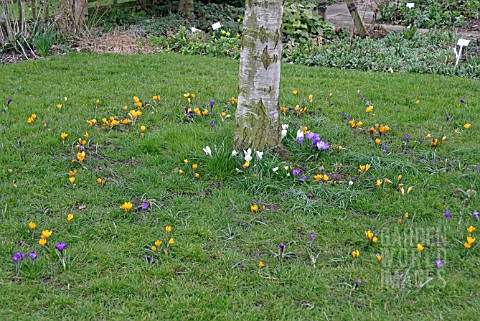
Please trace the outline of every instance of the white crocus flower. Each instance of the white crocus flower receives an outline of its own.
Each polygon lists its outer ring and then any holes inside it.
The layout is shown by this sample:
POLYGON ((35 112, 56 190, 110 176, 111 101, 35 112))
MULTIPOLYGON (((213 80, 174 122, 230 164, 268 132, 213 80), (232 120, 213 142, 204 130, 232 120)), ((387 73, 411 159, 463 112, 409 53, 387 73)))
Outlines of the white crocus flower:
POLYGON ((279 168, 280 167, 276 167, 271 170, 276 173, 277 173, 277 172, 279 168))
POLYGON ((287 134, 287 130, 289 125, 287 124, 282 124, 281 139, 283 139, 287 134))
POLYGON ((212 152, 209 146, 205 146, 207 147, 203 148, 204 152, 209 156, 211 157, 212 156, 212 152))
POLYGON ((263 156, 264 153, 259 151, 256 151, 256 153, 257 157, 261 160, 263 156))
POLYGON ((249 148, 246 152, 244 149, 244 156, 245 154, 244 158, 246 162, 250 162, 252 160, 251 151, 252 153, 251 148, 249 148))
POLYGON ((233 150, 231 155, 232 157, 236 157, 238 154, 239 153, 235 150, 233 150))
POLYGON ((297 132, 297 136, 296 134, 297 139, 302 137, 303 139, 304 135, 304 132, 302 130, 298 130, 297 132))

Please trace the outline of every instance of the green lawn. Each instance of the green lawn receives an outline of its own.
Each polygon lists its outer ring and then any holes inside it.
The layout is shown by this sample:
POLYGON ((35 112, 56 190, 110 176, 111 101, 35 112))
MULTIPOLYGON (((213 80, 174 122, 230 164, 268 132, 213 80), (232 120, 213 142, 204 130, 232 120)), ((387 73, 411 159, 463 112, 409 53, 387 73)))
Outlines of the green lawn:
POLYGON ((306 106, 306 112, 296 117, 291 109, 281 120, 290 127, 283 141, 287 154, 254 156, 249 168, 243 169, 243 156, 231 157, 234 110, 230 100, 237 92, 238 61, 168 54, 141 56, 70 54, 66 56, 0 66, 0 242, 0 316, 1 320, 52 319, 272 320, 480 320, 478 295, 480 266, 478 242, 469 239, 472 247, 466 250, 467 236, 477 237, 479 231, 466 232, 470 226, 480 227, 473 213, 479 211, 480 159, 478 144, 480 137, 480 88, 478 80, 428 75, 373 73, 283 65, 282 73, 280 107, 306 106), (102 126, 102 118, 128 119, 127 111, 135 109, 133 95, 150 102, 134 125, 102 126), (330 144, 330 150, 313 153, 305 137, 302 148, 295 140, 299 126, 305 126, 330 144), (196 116, 191 123, 185 117, 186 93, 196 94, 189 106, 209 109, 208 116, 196 116), (76 161, 78 138, 85 140, 86 156, 82 163, 76 161), (37 244, 44 229, 53 231, 45 246, 37 244), (373 138, 368 129, 372 127, 378 132, 382 124, 391 129, 373 138), (329 176, 325 184, 314 181, 316 173, 329 176), (364 232, 371 230, 379 241, 375 243, 368 240, 364 232), (15 264, 12 257, 16 251, 27 254, 15 264), (54 247, 59 241, 68 244, 62 254, 54 247), (126 202, 134 204, 128 213, 119 207, 126 202), (364 125, 351 128, 347 116, 364 125), (151 248, 157 239, 164 241, 154 253, 151 248), (33 264, 28 255, 33 250, 38 254, 33 264), (359 173, 359 166, 369 164, 369 170, 359 173), (375 108, 366 114, 367 99, 375 108), (202 150, 208 145, 212 151, 211 158, 202 150), (37 224, 32 237, 29 222, 37 224), (94 119, 98 122, 92 127, 85 121, 94 119), (253 204, 260 206, 258 212, 250 211, 253 204), (152 99, 153 95, 162 96, 157 104, 152 99), (61 133, 69 134, 62 145, 61 133), (26 120, 36 113, 33 124, 26 120), (74 186, 68 179, 75 176, 74 186))

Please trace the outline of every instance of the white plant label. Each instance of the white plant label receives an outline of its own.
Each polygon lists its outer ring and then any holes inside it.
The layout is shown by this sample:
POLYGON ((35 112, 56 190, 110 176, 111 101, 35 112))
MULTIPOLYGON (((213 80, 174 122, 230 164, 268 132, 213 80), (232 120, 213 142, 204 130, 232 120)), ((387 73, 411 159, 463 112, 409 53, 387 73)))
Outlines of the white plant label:
POLYGON ((221 27, 221 26, 220 22, 215 22, 217 23, 212 24, 212 29, 215 30, 220 29, 221 27))
POLYGON ((414 8, 415 4, 416 3, 406 3, 406 6, 409 8, 414 8))
POLYGON ((459 39, 457 43, 457 45, 462 47, 464 46, 468 46, 470 41, 471 40, 463 39, 459 39))

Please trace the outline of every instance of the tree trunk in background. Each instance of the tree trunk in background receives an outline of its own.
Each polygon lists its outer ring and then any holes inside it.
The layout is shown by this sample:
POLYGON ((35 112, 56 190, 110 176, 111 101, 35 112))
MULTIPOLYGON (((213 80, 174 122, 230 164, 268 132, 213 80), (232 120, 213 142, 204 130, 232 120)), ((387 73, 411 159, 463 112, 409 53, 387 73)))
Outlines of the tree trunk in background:
POLYGON ((85 20, 88 13, 88 4, 87 0, 59 0, 57 5, 58 21, 59 28, 63 34, 73 34, 75 35, 80 34, 83 32, 86 20, 85 20))
POLYGON ((348 9, 353 19, 354 23, 354 25, 360 37, 363 38, 366 36, 366 32, 363 23, 357 10, 356 7, 354 0, 348 0, 346 1, 348 9))
POLYGON ((74 0, 74 12, 73 16, 74 20, 74 26, 75 33, 82 33, 85 28, 86 18, 88 15, 88 0, 74 0))
POLYGON ((326 20, 326 18, 327 0, 319 0, 317 3, 317 12, 322 18, 324 22, 326 20))
POLYGON ((282 51, 282 40, 281 29, 283 10, 283 0, 246 0, 246 7, 244 19, 241 46, 238 101, 235 120, 234 141, 234 148, 238 150, 252 147, 258 150, 274 148, 280 145, 281 135, 281 129, 278 100, 279 94, 280 74, 282 51))
POLYGON ((179 13, 185 16, 190 17, 192 14, 193 16, 193 0, 180 0, 178 9, 179 13))
POLYGON ((0 30, 1 33, 2 31, 2 45, 6 42, 5 39, 11 40, 14 38, 14 34, 13 29, 9 15, 9 11, 8 4, 7 0, 2 0, 2 6, 4 10, 3 14, 1 15, 0 16, 0 28, 5 28, 6 34, 6 35, 3 34, 3 30, 0 30))

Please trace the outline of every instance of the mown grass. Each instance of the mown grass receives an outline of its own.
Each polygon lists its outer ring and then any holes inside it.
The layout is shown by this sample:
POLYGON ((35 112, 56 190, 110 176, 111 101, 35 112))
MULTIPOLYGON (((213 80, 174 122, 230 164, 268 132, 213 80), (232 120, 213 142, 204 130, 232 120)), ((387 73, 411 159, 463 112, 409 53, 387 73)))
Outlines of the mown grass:
POLYGON ((480 137, 478 120, 480 89, 478 81, 427 75, 370 73, 283 65, 280 106, 292 107, 307 100, 307 114, 283 117, 281 122, 291 127, 283 142, 288 153, 266 155, 246 169, 242 169, 243 158, 231 158, 234 107, 230 101, 236 95, 238 66, 236 61, 166 54, 146 56, 71 54, 67 56, 0 66, 2 108, 10 96, 12 101, 0 119, 1 234, 0 261, 2 319, 100 319, 245 320, 268 319, 313 320, 416 319, 478 320, 479 262, 477 241, 468 249, 463 248, 469 225, 479 226, 472 213, 479 208, 480 160, 477 143, 480 137), (101 117, 126 116, 123 106, 133 110, 133 95, 151 103, 136 124, 110 129, 101 126, 101 117), (295 140, 297 126, 306 126, 331 144, 331 149, 316 156, 306 147, 300 148, 295 140), (184 117, 185 93, 196 93, 192 107, 209 107, 210 99, 216 102, 209 115, 187 123, 184 117), (84 163, 72 162, 77 152, 76 141, 87 131, 89 135, 84 163), (167 255, 156 255, 149 249, 158 238, 166 242, 172 236, 175 240, 167 255), (391 127, 377 146, 366 130, 376 123, 391 127), (54 243, 65 241, 70 261, 65 271, 55 252, 54 243), (11 258, 15 251, 39 254, 33 265, 27 255, 18 273, 11 258), (299 168, 309 179, 302 183, 282 166, 299 168), (37 244, 42 230, 54 230, 45 248, 37 244), (359 129, 350 127, 341 112, 365 124, 359 129), (329 184, 314 183, 313 174, 329 174, 329 184), (380 240, 373 245, 363 232, 371 229, 380 240), (445 141, 433 149, 426 134, 445 141), (77 169, 75 188, 68 180, 70 170, 77 169), (125 212, 119 207, 128 200, 134 204, 131 211, 125 212), (191 165, 197 162, 200 178, 194 179, 191 165), (33 239, 27 225, 31 220, 37 224, 33 239), (256 214, 250 211, 251 204, 265 205, 256 214), (370 163, 370 170, 359 175, 358 167, 370 163), (367 115, 365 99, 374 104, 374 110, 367 115), (91 128, 84 120, 97 118, 97 125, 91 128), (25 121, 34 112, 38 116, 33 124, 25 121), (212 158, 201 150, 208 145, 212 150, 212 158), (219 114, 223 111, 233 116, 222 121, 219 114), (158 104, 152 104, 152 95, 162 96, 158 104), (145 212, 140 208, 144 200, 151 205, 145 212), (146 255, 156 258, 156 264, 147 263, 146 255), (376 180, 391 179, 377 188, 376 180), (60 133, 69 133, 62 146, 60 133), (140 126, 146 126, 145 137, 140 136, 140 126), (447 220, 443 210, 450 210, 452 218, 447 220), (434 260, 438 258, 445 264, 437 268, 434 260), (97 183, 98 176, 106 181, 104 187, 97 183), (308 103, 308 94, 314 95, 312 107, 308 103), (361 252, 357 259, 350 254, 357 249, 361 252), (417 250, 418 242, 426 246, 422 252, 417 250), (70 223, 66 222, 69 212, 75 216, 70 223), (377 261, 376 253, 383 255, 382 263, 377 261), (397 184, 405 183, 403 195, 397 184), (164 231, 167 225, 172 226, 171 234, 164 231), (287 244, 283 255, 279 243, 287 244))

